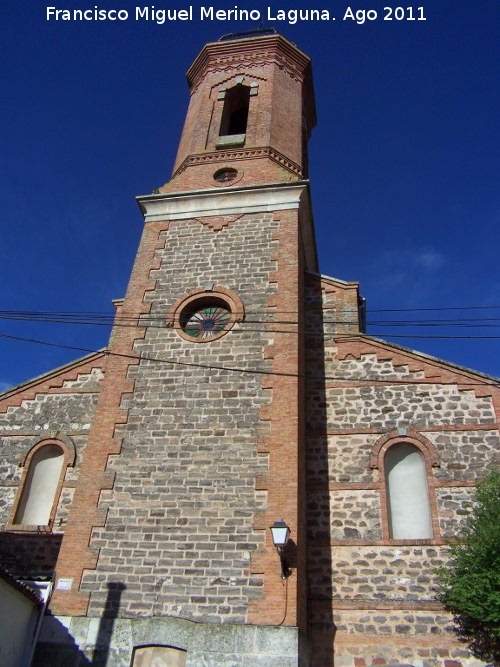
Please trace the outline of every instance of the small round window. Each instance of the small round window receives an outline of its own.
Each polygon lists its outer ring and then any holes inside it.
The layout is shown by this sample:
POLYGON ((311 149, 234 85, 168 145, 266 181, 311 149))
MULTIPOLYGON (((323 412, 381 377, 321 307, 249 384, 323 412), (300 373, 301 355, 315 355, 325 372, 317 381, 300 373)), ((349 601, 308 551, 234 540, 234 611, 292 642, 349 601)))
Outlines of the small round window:
POLYGON ((238 175, 238 171, 233 168, 222 168, 215 172, 213 176, 214 180, 222 184, 230 183, 236 179, 238 175))
POLYGON ((231 321, 231 313, 226 304, 218 300, 212 299, 208 299, 191 304, 181 313, 180 324, 183 331, 186 335, 196 340, 203 341, 211 339, 224 331, 231 321))

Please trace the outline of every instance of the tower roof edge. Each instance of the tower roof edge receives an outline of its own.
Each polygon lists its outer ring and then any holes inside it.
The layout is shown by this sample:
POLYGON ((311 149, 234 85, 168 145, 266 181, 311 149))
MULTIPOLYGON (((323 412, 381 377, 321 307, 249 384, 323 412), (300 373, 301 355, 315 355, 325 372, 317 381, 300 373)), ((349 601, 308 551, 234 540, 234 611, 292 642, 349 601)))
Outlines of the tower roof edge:
POLYGON ((210 70, 223 70, 237 66, 252 67, 268 63, 276 65, 287 72, 291 77, 300 81, 306 92, 307 105, 305 110, 309 131, 316 125, 316 109, 315 105, 311 58, 290 41, 279 33, 259 32, 250 32, 248 37, 243 36, 216 42, 209 42, 203 47, 186 74, 187 79, 191 92, 195 91, 210 70))

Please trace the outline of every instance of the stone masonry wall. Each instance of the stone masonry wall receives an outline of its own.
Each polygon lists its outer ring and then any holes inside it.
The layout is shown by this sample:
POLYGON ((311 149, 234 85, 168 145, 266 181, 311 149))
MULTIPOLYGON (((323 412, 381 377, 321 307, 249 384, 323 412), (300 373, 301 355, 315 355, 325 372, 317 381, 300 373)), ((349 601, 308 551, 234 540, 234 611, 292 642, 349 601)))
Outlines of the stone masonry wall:
MULTIPOLYGON (((361 336, 337 337, 325 326, 324 344, 314 335, 309 346, 307 413, 308 445, 309 589, 312 614, 313 665, 332 664, 348 667, 402 662, 429 667, 455 660, 471 665, 471 657, 450 631, 451 619, 436 602, 437 581, 433 570, 446 561, 445 539, 459 536, 461 522, 474 500, 474 484, 485 475, 488 467, 498 462, 499 430, 495 407, 498 403, 498 389, 480 376, 409 351, 361 336), (383 461, 384 443, 409 442, 419 447, 427 463, 429 496, 435 536, 429 540, 389 540, 383 461), (316 378, 326 376, 324 384, 316 378)), ((318 291, 308 301, 316 306, 320 296, 318 291)), ((329 317, 330 305, 322 317, 329 317)))
MULTIPOLYGON (((439 549, 434 546, 405 546, 400 545, 387 547, 359 546, 331 546, 331 563, 329 574, 331 579, 333 600, 349 600, 375 602, 401 601, 408 602, 435 601, 436 577, 433 572, 433 568, 440 566, 442 562, 439 549)), ((323 555, 321 548, 311 551, 311 572, 316 571, 319 576, 311 576, 310 583, 313 594, 321 589, 321 578, 326 573, 318 568, 318 564, 323 555)))
POLYGON ((253 531, 254 514, 264 508, 265 493, 256 490, 256 477, 268 471, 268 455, 258 453, 257 443, 268 427, 260 419, 260 409, 270 401, 270 390, 261 389, 261 376, 250 372, 222 371, 220 365, 245 370, 272 368, 263 358, 263 349, 273 340, 265 325, 268 301, 277 287, 269 282, 276 265, 270 254, 277 248, 272 236, 276 228, 272 214, 246 215, 217 231, 197 220, 171 222, 168 231, 161 235, 165 246, 155 253, 159 268, 150 272, 157 285, 145 297, 152 307, 141 323, 148 327, 144 338, 136 341, 135 350, 148 359, 129 369, 129 378, 134 382, 134 392, 123 396, 121 407, 127 410, 127 422, 115 428, 115 436, 123 439, 120 455, 109 457, 108 469, 116 474, 113 490, 101 492, 100 508, 109 510, 104 528, 94 528, 90 548, 99 550, 98 568, 84 573, 81 590, 91 593, 89 615, 99 615, 106 606, 108 582, 123 583, 119 614, 128 618, 145 614, 170 615, 193 620, 220 623, 244 623, 249 600, 262 594, 262 577, 249 575, 250 555, 262 542, 264 533, 253 531), (247 320, 210 344, 186 341, 164 323, 171 305, 186 293, 209 283, 234 291, 244 302, 247 320))

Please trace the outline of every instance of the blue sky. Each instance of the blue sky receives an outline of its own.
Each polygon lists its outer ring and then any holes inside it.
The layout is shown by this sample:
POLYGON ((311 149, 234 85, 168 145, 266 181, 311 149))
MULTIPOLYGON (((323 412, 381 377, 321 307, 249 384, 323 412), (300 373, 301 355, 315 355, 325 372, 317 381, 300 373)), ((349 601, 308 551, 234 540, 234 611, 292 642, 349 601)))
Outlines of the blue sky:
MULTIPOLYGON (((497 46, 499 15, 497 1, 434 0, 413 5, 415 18, 423 14, 427 21, 384 21, 386 2, 351 5, 336 0, 309 4, 287 1, 272 5, 247 0, 237 3, 203 4, 218 9, 253 9, 262 13, 264 27, 275 27, 312 57, 318 119, 310 144, 312 194, 321 272, 345 280, 359 280, 368 306, 368 318, 371 334, 500 377, 500 278, 498 268, 500 205, 497 189, 499 81, 497 46), (280 9, 327 9, 336 21, 269 21, 267 6, 274 17, 280 9), (343 18, 348 8, 377 10, 378 19, 361 23, 343 18)), ((258 27, 255 22, 199 20, 201 3, 193 4, 193 21, 164 23, 134 19, 136 3, 126 0, 101 4, 97 1, 65 0, 57 9, 121 9, 130 12, 128 21, 46 21, 46 3, 19 0, 2 6, 3 91, 1 149, 0 334, 89 349, 105 347, 109 331, 106 327, 5 320, 5 311, 84 312, 112 314, 111 299, 123 297, 142 228, 142 217, 133 197, 149 193, 169 179, 189 97, 184 74, 204 43, 229 32, 258 27)), ((25 381, 80 356, 77 351, 0 338, 0 389, 25 381)), ((189 3, 156 3, 155 8, 186 9, 189 3)))

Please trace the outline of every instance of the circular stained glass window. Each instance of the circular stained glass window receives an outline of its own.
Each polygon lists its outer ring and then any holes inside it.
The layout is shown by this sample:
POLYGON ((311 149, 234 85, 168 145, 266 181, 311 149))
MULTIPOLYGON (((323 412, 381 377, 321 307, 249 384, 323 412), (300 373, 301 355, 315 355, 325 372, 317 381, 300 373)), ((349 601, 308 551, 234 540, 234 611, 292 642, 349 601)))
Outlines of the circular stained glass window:
POLYGON ((233 168, 224 168, 215 172, 213 176, 214 180, 220 183, 229 183, 234 180, 235 180, 238 175, 238 171, 233 168))
POLYGON ((207 340, 212 338, 222 332, 230 322, 231 318, 231 313, 225 306, 217 303, 205 303, 199 305, 193 310, 191 310, 182 317, 181 325, 185 334, 196 340, 207 340))
POLYGON ((208 283, 204 288, 196 288, 178 299, 172 306, 167 317, 167 326, 174 328, 182 339, 197 343, 209 343, 223 337, 232 329, 235 324, 243 321, 245 315, 243 303, 237 294, 226 288, 208 283))

